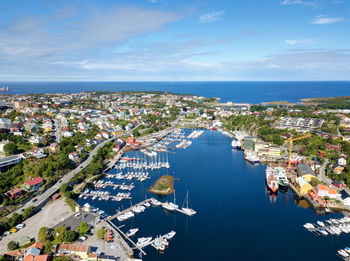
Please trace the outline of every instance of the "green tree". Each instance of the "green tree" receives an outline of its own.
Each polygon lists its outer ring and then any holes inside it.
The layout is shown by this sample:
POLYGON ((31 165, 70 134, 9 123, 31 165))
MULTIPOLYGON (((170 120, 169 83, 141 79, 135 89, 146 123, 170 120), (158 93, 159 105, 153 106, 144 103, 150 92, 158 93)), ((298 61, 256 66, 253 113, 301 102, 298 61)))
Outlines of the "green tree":
POLYGON ((18 148, 16 144, 11 142, 7 144, 3 147, 5 153, 7 154, 5 155, 12 155, 17 153, 18 152, 18 148))
POLYGON ((46 254, 50 254, 52 251, 53 246, 53 242, 51 240, 47 240, 45 241, 44 242, 44 253, 46 254))
POLYGON ((84 236, 90 231, 90 227, 88 226, 86 222, 81 222, 77 230, 77 233, 78 231, 79 235, 84 236))
POLYGON ((20 247, 19 246, 18 242, 14 241, 9 241, 11 242, 8 242, 7 246, 8 250, 10 250, 11 251, 16 249, 20 247))
POLYGON ((71 230, 67 230, 64 235, 63 237, 63 241, 69 243, 75 241, 77 237, 77 233, 76 232, 71 230))
POLYGON ((49 228, 47 227, 42 227, 39 229, 38 236, 38 241, 43 242, 49 241, 51 237, 49 232, 49 228))
POLYGON ((54 230, 54 232, 53 233, 55 241, 58 243, 64 242, 63 241, 63 239, 65 234, 67 230, 68 229, 64 226, 62 225, 58 227, 54 230))
POLYGON ((68 189, 68 185, 69 184, 65 183, 61 185, 60 190, 62 193, 66 192, 68 189))
POLYGON ((97 232, 97 237, 100 239, 104 239, 106 232, 106 230, 102 227, 98 229, 97 232))
POLYGON ((9 221, 10 226, 12 227, 18 224, 22 221, 22 216, 19 214, 15 212, 14 212, 11 217, 9 221))
POLYGON ((27 219, 28 218, 33 215, 36 209, 34 206, 31 206, 29 207, 24 210, 22 214, 23 220, 27 219))

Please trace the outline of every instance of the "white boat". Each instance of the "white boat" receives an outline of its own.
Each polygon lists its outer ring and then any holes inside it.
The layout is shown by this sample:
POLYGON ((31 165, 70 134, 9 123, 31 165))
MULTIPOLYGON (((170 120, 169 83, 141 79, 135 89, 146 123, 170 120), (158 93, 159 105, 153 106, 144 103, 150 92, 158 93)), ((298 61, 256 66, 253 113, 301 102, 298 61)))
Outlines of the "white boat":
POLYGON ((150 201, 152 205, 157 206, 161 205, 161 202, 156 199, 152 198, 150 201))
POLYGON ((245 151, 244 154, 245 161, 246 160, 249 162, 254 164, 255 163, 259 163, 260 161, 260 160, 256 153, 248 151, 245 151))
POLYGON ((237 149, 237 150, 241 149, 241 142, 238 140, 232 140, 231 145, 232 149, 237 149))
POLYGON ((171 211, 175 211, 178 207, 179 206, 171 202, 165 202, 167 203, 163 203, 162 206, 165 210, 171 211))
POLYGON ((317 223, 319 226, 324 227, 325 225, 323 222, 319 221, 317 221, 317 223))
POLYGON ((350 255, 344 250, 342 249, 337 251, 340 256, 344 257, 348 257, 350 255))
POLYGON ((186 196, 181 209, 184 211, 186 215, 191 216, 195 215, 196 213, 196 211, 190 208, 189 207, 189 195, 187 190, 186 196))
POLYGON ((126 231, 126 236, 130 237, 135 235, 139 230, 138 228, 133 228, 135 229, 130 229, 127 233, 126 231))
POLYGON ((173 231, 171 231, 165 235, 164 236, 165 238, 169 240, 173 238, 175 236, 176 232, 172 230, 173 231))
POLYGON ((143 247, 150 243, 152 241, 152 237, 140 237, 142 238, 138 238, 138 240, 136 244, 138 247, 143 247))
POLYGON ((177 206, 175 202, 176 202, 175 190, 174 192, 174 203, 170 202, 163 203, 162 206, 165 210, 172 211, 176 211, 174 210, 178 209, 178 204, 177 206))

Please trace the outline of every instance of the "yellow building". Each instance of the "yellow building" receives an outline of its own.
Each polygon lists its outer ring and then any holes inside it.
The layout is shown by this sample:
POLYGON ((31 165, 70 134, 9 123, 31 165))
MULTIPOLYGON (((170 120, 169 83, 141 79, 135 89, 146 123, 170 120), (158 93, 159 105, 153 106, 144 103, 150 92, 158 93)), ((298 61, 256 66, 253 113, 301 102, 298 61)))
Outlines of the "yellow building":
POLYGON ((52 128, 49 126, 48 126, 44 128, 44 131, 45 133, 52 132, 52 128))
POLYGON ((296 185, 298 186, 296 186, 299 191, 299 193, 305 195, 309 193, 312 189, 313 188, 306 180, 301 177, 298 177, 296 180, 296 185))
POLYGON ((303 175, 302 178, 308 182, 311 182, 312 179, 317 179, 318 181, 317 177, 314 177, 316 176, 309 174, 305 174, 307 175, 303 175))

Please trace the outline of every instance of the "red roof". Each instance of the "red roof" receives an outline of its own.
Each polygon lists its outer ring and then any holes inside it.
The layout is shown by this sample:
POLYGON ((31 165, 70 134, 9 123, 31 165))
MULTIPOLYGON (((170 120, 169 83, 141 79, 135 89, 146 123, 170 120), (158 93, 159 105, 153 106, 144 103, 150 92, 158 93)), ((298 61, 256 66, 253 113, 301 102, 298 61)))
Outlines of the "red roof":
POLYGON ((26 184, 30 186, 34 186, 41 183, 42 181, 43 183, 43 178, 41 177, 37 177, 35 178, 34 178, 28 181, 26 184))

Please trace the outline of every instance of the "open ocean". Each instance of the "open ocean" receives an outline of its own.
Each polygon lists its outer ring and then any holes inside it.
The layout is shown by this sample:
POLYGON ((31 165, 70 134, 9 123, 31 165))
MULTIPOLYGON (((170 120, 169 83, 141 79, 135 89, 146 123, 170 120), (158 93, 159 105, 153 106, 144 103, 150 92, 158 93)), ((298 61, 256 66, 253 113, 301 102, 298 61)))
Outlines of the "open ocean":
POLYGON ((252 103, 257 104, 262 102, 277 101, 299 102, 297 101, 302 98, 321 97, 346 96, 350 94, 350 81, 316 82, 312 82, 1 82, 0 85, 8 86, 13 91, 8 93, 17 94, 44 93, 55 93, 62 92, 66 93, 73 92, 71 93, 86 91, 165 91, 183 94, 191 94, 209 97, 219 97, 224 102, 230 101, 235 102, 252 103))

